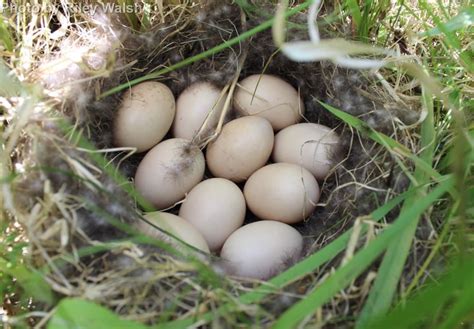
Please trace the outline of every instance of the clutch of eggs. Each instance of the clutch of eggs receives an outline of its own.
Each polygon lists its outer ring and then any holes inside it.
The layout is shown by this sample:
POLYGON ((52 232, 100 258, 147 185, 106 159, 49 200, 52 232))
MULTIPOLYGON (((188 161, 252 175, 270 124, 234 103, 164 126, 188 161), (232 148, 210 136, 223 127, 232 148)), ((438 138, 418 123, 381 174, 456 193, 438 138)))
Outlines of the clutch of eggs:
POLYGON ((139 152, 148 151, 138 166, 134 180, 137 191, 160 211, 144 214, 148 222, 137 223, 136 228, 151 237, 168 241, 173 246, 181 250, 186 247, 166 238, 165 231, 201 251, 219 253, 231 275, 248 278, 267 279, 281 271, 299 258, 303 247, 303 239, 299 232, 290 225, 307 219, 314 211, 320 195, 318 182, 326 177, 334 166, 333 159, 339 148, 339 137, 332 129, 315 123, 300 123, 304 113, 304 104, 297 90, 281 78, 270 75, 252 75, 240 81, 233 97, 233 105, 239 117, 223 125, 221 131, 216 131, 216 126, 224 112, 226 94, 209 82, 194 82, 180 94, 176 102, 169 88, 160 82, 143 82, 124 93, 114 124, 114 139, 116 146, 133 147, 139 152), (260 220, 243 226, 247 208, 260 220), (181 202, 177 216, 163 211, 174 207, 181 202), (206 167, 213 177, 203 181, 206 167), (243 190, 235 183, 242 183, 243 190), (210 144, 202 143, 210 138, 210 144))

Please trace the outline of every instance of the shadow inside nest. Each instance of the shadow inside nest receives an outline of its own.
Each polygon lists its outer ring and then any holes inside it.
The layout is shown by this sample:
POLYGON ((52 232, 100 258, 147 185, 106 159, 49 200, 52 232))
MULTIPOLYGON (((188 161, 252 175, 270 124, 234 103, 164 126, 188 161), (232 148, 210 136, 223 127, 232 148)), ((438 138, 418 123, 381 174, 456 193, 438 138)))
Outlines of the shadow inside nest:
MULTIPOLYGON (((394 117, 406 123, 417 121, 415 117, 401 117, 405 112, 388 110, 382 101, 367 98, 374 82, 362 73, 339 68, 327 63, 295 63, 276 52, 270 31, 265 31, 238 45, 174 71, 158 79, 170 87, 176 97, 184 88, 196 81, 208 81, 221 87, 233 80, 241 55, 247 55, 239 78, 261 73, 277 75, 292 84, 300 93, 306 108, 305 119, 333 128, 341 137, 343 143, 341 152, 333 155, 336 166, 324 182, 319 182, 322 193, 317 210, 305 221, 295 226, 306 239, 306 255, 311 254, 350 228, 358 216, 365 216, 395 195, 405 190, 409 182, 386 150, 348 127, 323 108, 318 101, 322 101, 360 118, 374 129, 390 135, 394 129, 394 117)), ((115 53, 115 70, 108 77, 79 84, 64 102, 64 109, 99 150, 113 148, 112 135, 113 119, 121 98, 121 93, 93 102, 98 91, 103 92, 117 85, 153 72, 198 54, 236 36, 262 22, 260 17, 248 17, 244 23, 239 7, 216 2, 195 10, 193 20, 184 24, 174 16, 167 17, 166 22, 147 32, 135 33, 118 26, 120 46, 111 41, 109 50, 115 53)), ((78 197, 63 201, 75 212, 68 232, 79 246, 126 237, 125 233, 113 226, 98 208, 127 224, 137 219, 135 203, 112 178, 105 174, 100 175, 101 189, 94 189, 71 175, 60 174, 71 171, 72 162, 64 159, 87 159, 83 162, 93 162, 89 154, 74 149, 67 139, 54 143, 47 137, 37 139, 34 147, 39 170, 17 185, 17 192, 25 193, 18 198, 27 207, 32 207, 31 200, 45 196, 43 185, 28 190, 33 181, 50 181, 52 193, 78 197), (43 168, 62 168, 62 171, 50 172, 43 168), (67 156, 58 156, 58 148, 67 156)), ((69 269, 71 275, 97 276, 118 266, 131 269, 126 275, 136 276, 134 271, 141 267, 147 278, 158 268, 139 260, 140 251, 132 250, 126 255, 97 257, 89 256, 86 262, 95 268, 88 275, 81 266, 69 269)), ((113 153, 107 155, 125 177, 132 178, 144 154, 136 154, 125 158, 113 153)), ((306 38, 306 31, 294 30, 291 38, 306 38)), ((385 217, 389 222, 397 213, 396 208, 385 217)), ((306 18, 302 15, 292 18, 297 22, 306 18)), ((56 126, 51 132, 61 135, 56 126)), ((249 214, 246 223, 255 220, 249 214)), ((118 286, 114 284, 118 295, 122 294, 118 286)))

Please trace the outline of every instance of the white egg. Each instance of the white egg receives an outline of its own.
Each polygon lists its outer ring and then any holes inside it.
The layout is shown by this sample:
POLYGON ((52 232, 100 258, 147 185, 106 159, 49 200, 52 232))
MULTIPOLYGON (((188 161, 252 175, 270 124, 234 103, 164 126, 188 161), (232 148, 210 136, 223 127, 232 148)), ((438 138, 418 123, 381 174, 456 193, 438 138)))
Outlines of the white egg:
POLYGON ((237 111, 243 115, 251 115, 258 116, 268 119, 274 130, 277 131, 300 121, 304 114, 304 105, 296 89, 288 83, 280 78, 272 75, 261 74, 256 74, 248 77, 239 82, 238 88, 234 95, 234 105, 237 111))
POLYGON ((226 261, 231 273, 236 276, 248 278, 263 279, 267 279, 277 274, 298 260, 301 254, 303 246, 303 239, 299 232, 289 225, 275 221, 259 221, 244 226, 235 231, 225 242, 220 253, 221 258, 226 261))
POLYGON ((224 126, 220 134, 216 140, 208 145, 206 153, 206 158, 209 169, 214 176, 219 177, 226 178, 235 182, 241 182, 245 180, 256 170, 265 165, 269 158, 273 148, 274 137, 272 128, 269 122, 261 117, 248 116, 231 121, 224 126))
POLYGON ((221 95, 221 90, 215 86, 208 82, 195 82, 188 87, 178 96, 176 107, 176 114, 172 129, 174 137, 183 138, 191 140, 196 136, 205 122, 206 124, 200 135, 200 140, 209 136, 214 132, 223 109, 226 97, 226 95, 221 95))
POLYGON ((187 195, 185 200, 181 206, 179 213, 180 216, 189 222, 203 235, 212 251, 216 251, 220 249, 229 235, 243 224, 246 210, 246 205, 244 197, 238 186, 234 183, 226 179, 220 178, 213 178, 204 181, 195 186, 187 195))
POLYGON ((203 179, 205 164, 204 156, 200 149, 189 141, 184 139, 175 138, 164 141, 157 145, 147 153, 139 165, 135 177, 135 185, 138 192, 147 200, 159 209, 164 209, 169 207, 184 198, 185 194, 203 179))
POLYGON ((284 163, 277 163, 268 165, 256 171, 247 181, 244 187, 244 195, 249 209, 258 217, 262 219, 279 221, 290 224, 298 222, 310 216, 313 212, 319 199, 319 187, 317 182, 313 175, 307 170, 299 165, 284 163))
POLYGON ((185 247, 173 238, 153 226, 155 226, 169 233, 190 245, 205 252, 210 253, 209 248, 204 238, 199 231, 188 222, 180 217, 169 213, 161 212, 150 212, 144 214, 144 218, 149 221, 152 225, 144 221, 140 220, 136 225, 139 231, 153 238, 162 240, 170 243, 181 251, 185 251, 185 247))
POLYGON ((281 162, 292 163, 301 165, 308 170, 318 179, 324 179, 334 165, 332 158, 338 150, 340 143, 338 135, 331 129, 322 125, 311 123, 302 123, 287 127, 276 134, 272 157, 274 162, 281 162))
POLYGON ((134 86, 129 90, 125 92, 114 122, 114 145, 121 147, 136 147, 138 152, 146 151, 161 141, 170 129, 175 113, 175 99, 170 89, 165 85, 161 83, 152 81, 148 81, 134 86))

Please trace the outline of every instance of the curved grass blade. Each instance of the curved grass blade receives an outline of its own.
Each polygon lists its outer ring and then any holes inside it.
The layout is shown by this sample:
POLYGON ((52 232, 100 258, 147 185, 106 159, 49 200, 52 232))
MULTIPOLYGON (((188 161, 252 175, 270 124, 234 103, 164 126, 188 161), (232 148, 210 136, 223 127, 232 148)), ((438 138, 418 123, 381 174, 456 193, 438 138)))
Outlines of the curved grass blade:
POLYGON ((385 65, 385 61, 376 59, 353 58, 349 55, 364 54, 381 54, 390 55, 396 58, 396 54, 387 49, 376 47, 366 44, 338 38, 328 39, 321 39, 317 25, 315 23, 318 13, 321 0, 314 0, 309 10, 308 17, 308 31, 311 39, 307 41, 290 41, 286 42, 285 31, 285 20, 284 11, 288 4, 288 0, 280 2, 278 9, 275 15, 275 22, 273 26, 273 36, 274 42, 289 59, 299 62, 308 62, 326 60, 331 61, 339 66, 357 69, 374 68, 378 68, 385 65))

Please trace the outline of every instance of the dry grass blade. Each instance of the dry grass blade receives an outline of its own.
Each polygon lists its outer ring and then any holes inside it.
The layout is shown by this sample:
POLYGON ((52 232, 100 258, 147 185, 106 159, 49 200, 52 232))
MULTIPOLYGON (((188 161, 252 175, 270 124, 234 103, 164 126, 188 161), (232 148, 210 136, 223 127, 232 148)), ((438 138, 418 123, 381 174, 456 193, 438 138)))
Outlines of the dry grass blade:
POLYGON ((380 60, 360 58, 353 58, 349 55, 372 54, 382 54, 397 57, 393 52, 386 49, 374 47, 355 42, 335 38, 333 39, 321 40, 319 34, 315 21, 317 16, 317 12, 321 2, 320 0, 313 0, 308 17, 308 30, 312 41, 301 41, 285 42, 285 20, 284 11, 288 5, 288 0, 281 1, 275 17, 276 21, 273 27, 273 37, 276 44, 280 47, 282 52, 292 60, 299 62, 330 60, 339 66, 358 69, 379 68, 386 64, 380 60))

